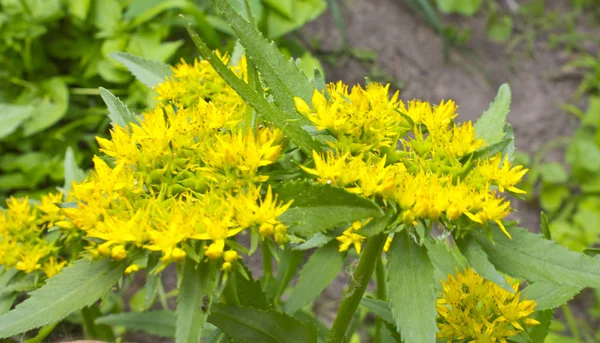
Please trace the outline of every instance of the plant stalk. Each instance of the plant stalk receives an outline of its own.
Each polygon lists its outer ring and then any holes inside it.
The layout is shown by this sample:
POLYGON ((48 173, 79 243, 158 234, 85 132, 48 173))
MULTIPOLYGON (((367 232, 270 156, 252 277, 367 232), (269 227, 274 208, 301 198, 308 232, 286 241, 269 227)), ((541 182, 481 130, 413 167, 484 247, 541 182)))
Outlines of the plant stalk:
POLYGON ((368 239, 364 250, 360 256, 358 265, 352 277, 349 289, 344 296, 341 303, 335 320, 327 338, 325 343, 338 343, 343 341, 345 334, 357 308, 370 280, 376 265, 377 260, 381 254, 387 237, 384 233, 368 239))
MULTIPOLYGON (((378 299, 385 301, 387 300, 386 275, 385 268, 381 254, 377 259, 375 271, 376 277, 376 295, 378 299)), ((375 328, 374 343, 381 343, 382 338, 381 335, 381 330, 383 323, 382 319, 378 315, 375 319, 375 328)))

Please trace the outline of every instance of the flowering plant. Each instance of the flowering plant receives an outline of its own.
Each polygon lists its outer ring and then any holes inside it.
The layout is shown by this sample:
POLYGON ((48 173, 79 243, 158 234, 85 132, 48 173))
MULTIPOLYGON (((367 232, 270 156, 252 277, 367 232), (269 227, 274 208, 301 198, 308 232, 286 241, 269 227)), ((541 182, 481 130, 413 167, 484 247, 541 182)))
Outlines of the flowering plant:
POLYGON ((33 207, 27 200, 11 199, 0 221, 0 263, 6 267, 2 279, 10 308, 20 281, 32 279, 33 288, 43 284, 12 310, 0 316, 0 337, 7 337, 55 323, 77 310, 95 304, 128 274, 147 270, 144 307, 150 308, 160 287, 159 275, 168 264, 178 265, 177 309, 89 316, 88 325, 115 325, 175 337, 177 342, 218 342, 223 340, 269 342, 344 342, 365 317, 356 316, 359 305, 376 314, 374 339, 381 341, 384 334, 399 342, 543 342, 554 309, 587 286, 600 287, 600 261, 554 244, 547 236, 532 234, 505 219, 512 212, 508 195, 523 194, 517 184, 528 170, 512 163, 514 134, 506 121, 510 103, 510 90, 505 84, 477 123, 455 121, 457 107, 453 100, 434 105, 421 101, 402 102, 387 86, 375 83, 350 88, 342 83, 325 84, 319 72, 310 80, 254 29, 251 10, 240 15, 223 0, 216 0, 240 42, 231 56, 213 53, 187 25, 203 59, 190 64, 182 62, 166 74, 147 61, 129 67, 137 77, 165 80, 156 84, 157 106, 139 115, 132 113, 112 93, 101 90, 114 125, 109 139, 98 139, 102 154, 95 157, 92 174, 67 186, 60 195, 49 195, 33 207), (359 258, 330 330, 304 309, 332 282, 354 250, 359 258), (264 275, 256 281, 242 261, 260 248, 264 275), (375 297, 364 296, 374 273, 376 284, 375 297), (301 267, 306 250, 315 248, 314 252, 301 267), (299 274, 295 287, 288 286, 295 275, 299 274), (239 240, 249 235, 249 247, 239 240), (274 275, 273 259, 279 262, 274 275))

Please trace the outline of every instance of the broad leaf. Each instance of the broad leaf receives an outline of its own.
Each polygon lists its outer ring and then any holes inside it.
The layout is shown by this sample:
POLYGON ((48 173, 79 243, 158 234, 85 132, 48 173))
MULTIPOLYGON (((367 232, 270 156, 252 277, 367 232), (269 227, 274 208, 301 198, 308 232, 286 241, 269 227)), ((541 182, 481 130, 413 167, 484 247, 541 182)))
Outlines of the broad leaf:
POLYGON ((63 269, 61 273, 49 279, 43 287, 31 293, 29 298, 19 305, 13 310, 0 317, 0 338, 8 337, 61 320, 74 311, 92 304, 107 293, 122 276, 126 266, 125 263, 115 264, 107 260, 90 261, 86 260, 80 260, 63 269))
POLYGON ((41 89, 45 92, 39 100, 33 113, 29 119, 23 125, 23 132, 26 137, 42 131, 52 126, 66 115, 69 105, 69 90, 65 81, 59 77, 55 77, 41 83, 41 89))
POLYGON ((0 139, 5 137, 9 135, 15 131, 20 125, 33 115, 35 107, 30 105, 16 105, 4 103, 0 103, 0 139))
POLYGON ((538 311, 552 309, 564 304, 570 300, 581 291, 581 287, 565 285, 559 285, 550 282, 538 281, 526 287, 521 293, 521 299, 536 300, 536 305, 535 310, 538 311))
POLYGON ((309 81, 302 71, 299 69, 292 59, 286 59, 273 42, 269 43, 254 27, 254 26, 239 15, 229 4, 227 0, 216 0, 217 3, 224 16, 238 36, 240 42, 244 47, 249 57, 254 63, 257 69, 260 71, 262 78, 269 88, 274 99, 284 112, 289 113, 294 113, 295 109, 294 97, 300 97, 308 103, 310 103, 315 88, 309 81))
POLYGON ((83 319, 83 327, 86 338, 95 339, 103 341, 114 341, 115 339, 112 329, 108 326, 104 324, 97 323, 94 321, 102 315, 98 306, 93 305, 88 307, 84 307, 81 312, 83 319))
POLYGON ((105 88, 100 87, 100 92, 101 96, 108 108, 109 112, 109 116, 113 124, 113 125, 117 125, 126 128, 129 123, 139 123, 138 118, 128 110, 127 106, 118 98, 105 88))
POLYGON ((383 217, 372 219, 368 224, 364 226, 355 233, 366 237, 370 237, 375 236, 385 231, 390 223, 394 217, 394 213, 392 211, 388 211, 383 217))
POLYGON ((176 321, 177 317, 174 311, 166 311, 135 312, 111 314, 97 319, 95 323, 113 326, 120 326, 132 331, 139 330, 154 335, 165 337, 174 337, 176 329, 176 321))
POLYGON ((369 297, 363 297, 359 303, 366 308, 375 315, 379 317, 383 320, 393 325, 397 322, 394 319, 392 312, 388 303, 381 300, 369 297))
POLYGON ((379 217, 383 215, 383 211, 372 201, 358 195, 350 193, 343 189, 324 184, 302 181, 286 183, 276 189, 279 199, 287 202, 293 200, 290 208, 279 217, 289 228, 288 233, 303 236, 310 236, 317 232, 321 232, 335 227, 342 224, 373 217, 379 217))
POLYGON ((147 59, 137 56, 122 52, 118 52, 111 54, 113 58, 125 66, 135 77, 138 80, 150 88, 152 88, 165 81, 166 78, 172 75, 172 71, 170 66, 161 62, 147 59))
POLYGON ((409 233, 405 231, 395 235, 390 247, 388 261, 387 272, 388 276, 387 281, 389 300, 396 325, 404 341, 411 342, 434 343, 437 331, 435 302, 436 298, 434 287, 433 267, 427 255, 425 247, 417 245, 408 234, 409 233))
POLYGON ((214 304, 211 309, 211 314, 208 321, 217 327, 224 333, 238 340, 266 343, 278 343, 282 342, 291 343, 317 343, 317 337, 316 329, 311 325, 302 322, 286 314, 272 310, 265 311, 252 308, 221 304, 214 304))
POLYGON ((515 293, 510 285, 502 275, 497 271, 495 267, 488 259, 487 255, 476 240, 472 239, 468 239, 460 244, 461 249, 469 264, 476 272, 486 279, 495 283, 511 293, 515 293))
POLYGON ((298 114, 294 112, 287 113, 271 103, 261 94, 250 88, 245 82, 241 80, 226 66, 222 62, 217 56, 213 54, 207 46, 193 29, 188 22, 185 26, 200 53, 213 67, 221 76, 242 98, 245 102, 256 110, 263 119, 274 124, 284 132, 286 136, 306 153, 311 154, 313 150, 318 152, 322 150, 320 143, 312 138, 308 132, 304 129, 302 124, 305 120, 298 114))
POLYGON ((285 312, 293 314, 312 301, 338 276, 344 265, 345 254, 338 252, 339 242, 333 241, 328 244, 318 249, 308 260, 301 270, 299 276, 298 281, 293 290, 285 306, 285 312))
POLYGON ((215 264, 210 261, 197 264, 190 258, 186 258, 184 262, 182 280, 181 280, 177 302, 176 343, 198 343, 212 303, 214 299, 214 294, 217 287, 217 270, 215 264))
POLYGON ((474 129, 477 136, 484 139, 488 145, 490 145, 501 141, 505 136, 505 130, 507 116, 510 110, 511 98, 511 90, 507 84, 503 84, 499 89, 495 100, 491 103, 489 108, 482 115, 478 121, 474 124, 474 129))
POLYGON ((567 248, 546 239, 540 235, 531 233, 521 227, 507 228, 513 239, 509 239, 500 229, 493 230, 493 244, 488 238, 481 234, 475 232, 474 236, 488 256, 489 260, 499 270, 513 276, 534 282, 539 281, 558 282, 565 285, 600 288, 600 259, 571 251, 567 248))

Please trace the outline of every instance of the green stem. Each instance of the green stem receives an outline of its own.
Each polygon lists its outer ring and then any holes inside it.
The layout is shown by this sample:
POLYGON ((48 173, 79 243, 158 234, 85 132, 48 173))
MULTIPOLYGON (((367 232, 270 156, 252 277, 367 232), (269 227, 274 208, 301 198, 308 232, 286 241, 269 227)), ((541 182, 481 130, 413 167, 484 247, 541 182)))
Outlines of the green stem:
MULTIPOLYGON (((375 271, 376 279, 376 294, 377 298, 384 301, 387 299, 386 278, 385 268, 381 254, 377 259, 375 271)), ((382 338, 381 335, 381 330, 383 323, 382 319, 378 315, 375 320, 375 326, 374 343, 381 343, 382 338)))
POLYGON ((262 249, 261 247, 262 257, 262 262, 264 277, 265 279, 269 279, 273 277, 272 258, 272 253, 269 246, 266 245, 268 244, 263 244, 262 249))
POLYGON ((576 320, 572 313, 568 304, 563 304, 561 308, 566 319, 569 330, 574 338, 578 341, 581 341, 581 335, 580 335, 576 320))
POLYGON ((376 265, 376 261, 381 254, 387 237, 384 233, 368 239, 365 248, 360 257, 358 265, 352 277, 350 286, 343 298, 341 303, 335 320, 327 338, 325 343, 335 343, 342 342, 348 327, 370 280, 376 265))

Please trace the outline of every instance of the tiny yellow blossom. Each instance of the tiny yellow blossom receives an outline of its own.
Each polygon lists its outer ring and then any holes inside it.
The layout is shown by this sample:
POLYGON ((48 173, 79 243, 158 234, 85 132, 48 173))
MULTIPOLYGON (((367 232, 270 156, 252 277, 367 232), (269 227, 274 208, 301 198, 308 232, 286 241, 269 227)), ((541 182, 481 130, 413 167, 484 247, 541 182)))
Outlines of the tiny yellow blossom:
POLYGON ((531 326, 539 324, 536 320, 527 317, 534 312, 535 301, 529 300, 520 300, 519 283, 511 283, 515 293, 509 292, 492 282, 484 279, 470 268, 465 271, 459 273, 455 276, 449 274, 448 281, 442 281, 443 290, 436 303, 438 318, 437 323, 439 330, 437 337, 449 343, 458 340, 468 342, 490 342, 507 343, 507 338, 517 335, 524 330, 524 326, 531 326))

